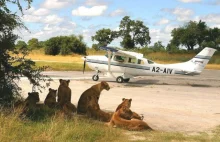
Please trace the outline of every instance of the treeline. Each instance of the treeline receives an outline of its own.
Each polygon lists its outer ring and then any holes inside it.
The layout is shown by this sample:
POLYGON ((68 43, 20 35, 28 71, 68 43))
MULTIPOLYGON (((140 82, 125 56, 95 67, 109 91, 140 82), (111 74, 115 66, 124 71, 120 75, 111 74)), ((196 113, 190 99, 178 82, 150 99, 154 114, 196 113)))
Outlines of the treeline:
MULTIPOLYGON (((92 44, 92 49, 99 50, 99 46, 106 46, 112 43, 112 41, 120 37, 122 40, 120 43, 121 47, 126 50, 138 50, 142 52, 141 53, 162 51, 167 52, 175 52, 194 51, 196 52, 201 50, 205 47, 209 47, 214 48, 220 51, 220 29, 216 27, 212 28, 208 27, 206 23, 200 20, 199 22, 194 21, 190 21, 179 27, 175 28, 171 31, 171 39, 167 45, 168 46, 163 45, 162 41, 156 41, 153 45, 149 45, 151 42, 151 38, 149 32, 149 28, 145 25, 144 25, 143 21, 137 20, 131 20, 129 16, 125 16, 121 21, 119 25, 119 30, 114 31, 108 28, 104 28, 97 31, 95 35, 91 37, 92 41, 97 42, 97 44, 92 44)), ((16 45, 17 48, 24 48, 33 49, 44 48, 45 54, 52 55, 56 55, 58 54, 65 55, 73 53, 82 54, 86 54, 86 45, 83 41, 83 36, 81 35, 78 36, 73 35, 69 36, 63 36, 53 37, 45 41, 39 41, 35 38, 30 39, 27 44, 23 41, 18 41, 16 45)))
POLYGON ((79 36, 72 35, 70 36, 61 36, 53 37, 45 41, 38 41, 38 39, 37 38, 33 38, 31 39, 26 43, 23 41, 18 41, 15 47, 18 49, 21 49, 26 48, 30 50, 38 49, 43 48, 46 55, 59 55, 57 54, 65 55, 71 54, 73 53, 86 55, 86 45, 83 41, 83 36, 79 35, 79 36))
POLYGON ((144 50, 159 51, 177 52, 184 48, 189 51, 192 50, 200 50, 206 47, 211 47, 216 49, 220 52, 220 29, 216 27, 212 28, 208 27, 205 22, 200 20, 199 22, 194 21, 190 21, 179 27, 172 30, 171 33, 172 38, 171 39, 166 47, 163 45, 161 41, 157 41, 153 46, 148 46, 151 42, 151 38, 149 35, 149 27, 145 26, 143 22, 139 20, 131 20, 129 16, 126 16, 121 20, 118 31, 113 31, 109 29, 104 28, 97 31, 96 35, 92 36, 92 40, 97 42, 97 44, 93 44, 92 47, 93 49, 98 50, 97 47, 110 44, 113 40, 117 38, 121 38, 122 40, 119 44, 125 49, 126 49, 149 48, 144 50))

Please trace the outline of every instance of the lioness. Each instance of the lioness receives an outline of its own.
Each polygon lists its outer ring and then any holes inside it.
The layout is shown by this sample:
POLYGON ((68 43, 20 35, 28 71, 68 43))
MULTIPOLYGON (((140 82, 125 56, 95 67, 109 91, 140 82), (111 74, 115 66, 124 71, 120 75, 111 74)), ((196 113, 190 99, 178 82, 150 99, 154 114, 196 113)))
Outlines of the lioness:
POLYGON ((64 104, 68 102, 71 102, 71 89, 69 88, 69 84, 70 80, 63 80, 61 79, 59 80, 60 84, 58 90, 58 103, 62 108, 64 104))
POLYGON ((49 92, 46 98, 45 99, 44 104, 51 108, 55 108, 57 104, 56 99, 56 94, 57 90, 56 90, 49 88, 49 92))
POLYGON ((122 101, 122 103, 117 107, 116 111, 123 107, 124 109, 124 111, 120 113, 120 117, 121 117, 128 120, 135 119, 143 120, 143 116, 138 115, 137 113, 130 110, 131 104, 132 99, 127 99, 123 98, 122 101))
POLYGON ((86 114, 88 106, 88 96, 91 96, 97 98, 97 102, 98 102, 100 95, 103 89, 107 90, 107 92, 110 88, 107 82, 103 81, 99 83, 95 85, 94 85, 90 88, 83 92, 78 102, 77 111, 78 114, 86 114))
POLYGON ((36 108, 36 103, 40 101, 39 97, 39 93, 37 92, 30 92, 32 93, 28 93, 28 97, 26 98, 24 102, 25 102, 25 106, 29 108, 36 108))
POLYGON ((115 112, 114 113, 109 123, 107 123, 107 125, 112 126, 114 126, 124 128, 130 130, 153 130, 147 123, 141 120, 135 119, 127 120, 119 116, 126 111, 127 107, 124 107, 124 106, 120 108, 115 112))
POLYGON ((101 121, 108 122, 110 121, 112 114, 110 113, 105 112, 101 110, 96 97, 92 96, 88 96, 88 105, 87 112, 87 116, 101 121))

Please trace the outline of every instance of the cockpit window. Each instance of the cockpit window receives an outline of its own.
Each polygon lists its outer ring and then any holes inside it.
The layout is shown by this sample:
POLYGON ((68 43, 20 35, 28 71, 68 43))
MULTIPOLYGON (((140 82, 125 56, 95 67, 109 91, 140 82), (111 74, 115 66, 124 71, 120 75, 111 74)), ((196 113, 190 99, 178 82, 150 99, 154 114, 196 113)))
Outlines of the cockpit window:
POLYGON ((148 64, 154 64, 154 62, 150 60, 148 60, 148 64))
POLYGON ((114 56, 114 60, 120 62, 124 62, 126 58, 127 57, 116 55, 114 56))

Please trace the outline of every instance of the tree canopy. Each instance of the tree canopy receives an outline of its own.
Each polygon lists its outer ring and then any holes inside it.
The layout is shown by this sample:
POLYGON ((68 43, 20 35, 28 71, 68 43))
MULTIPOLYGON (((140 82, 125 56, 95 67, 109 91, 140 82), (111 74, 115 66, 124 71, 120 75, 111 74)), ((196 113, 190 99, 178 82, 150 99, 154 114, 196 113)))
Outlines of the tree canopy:
MULTIPOLYGON (((29 80, 30 82, 33 86, 33 92, 35 88, 35 86, 41 87, 39 88, 44 87, 39 84, 40 81, 45 81, 44 77, 40 74, 43 69, 44 71, 45 67, 42 67, 38 68, 35 66, 35 62, 25 58, 25 57, 28 53, 27 49, 26 48, 22 48, 19 53, 18 51, 15 47, 15 41, 16 41, 18 37, 13 31, 18 28, 25 28, 25 27, 17 13, 12 12, 8 7, 9 3, 14 5, 17 6, 21 13, 22 13, 23 9, 20 3, 21 2, 26 2, 29 8, 32 1, 33 0, 26 0, 22 1, 18 0, 1 0, 0 3, 1 4, 0 11, 0 47, 0 105, 10 105, 16 98, 20 97, 20 92, 18 92, 22 89, 18 86, 17 82, 20 78, 20 76, 26 76, 29 80)), ((23 42, 19 42, 20 44, 22 43, 23 45, 23 42)))

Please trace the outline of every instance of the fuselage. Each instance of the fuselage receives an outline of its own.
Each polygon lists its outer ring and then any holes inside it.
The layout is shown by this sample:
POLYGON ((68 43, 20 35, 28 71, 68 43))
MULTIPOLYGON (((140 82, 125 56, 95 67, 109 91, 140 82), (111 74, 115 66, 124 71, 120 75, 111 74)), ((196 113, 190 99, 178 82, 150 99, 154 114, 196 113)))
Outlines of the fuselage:
POLYGON ((141 58, 127 57, 123 58, 123 61, 118 60, 116 57, 118 55, 113 55, 110 60, 110 62, 108 62, 108 57, 106 56, 88 56, 86 57, 86 61, 89 67, 93 70, 104 72, 110 72, 113 74, 118 74, 115 76, 117 76, 121 74, 128 76, 128 78, 136 76, 158 75, 176 75, 180 74, 185 75, 195 75, 200 74, 200 72, 194 70, 194 63, 189 61, 186 65, 186 63, 168 64, 158 64, 152 61, 145 58, 141 58))

